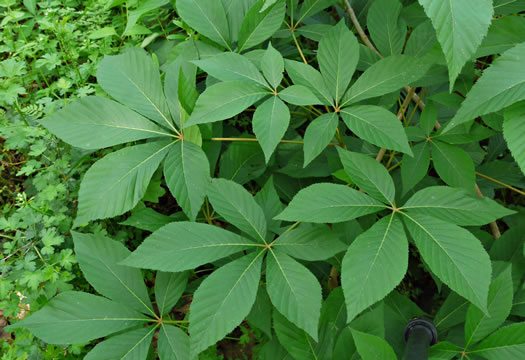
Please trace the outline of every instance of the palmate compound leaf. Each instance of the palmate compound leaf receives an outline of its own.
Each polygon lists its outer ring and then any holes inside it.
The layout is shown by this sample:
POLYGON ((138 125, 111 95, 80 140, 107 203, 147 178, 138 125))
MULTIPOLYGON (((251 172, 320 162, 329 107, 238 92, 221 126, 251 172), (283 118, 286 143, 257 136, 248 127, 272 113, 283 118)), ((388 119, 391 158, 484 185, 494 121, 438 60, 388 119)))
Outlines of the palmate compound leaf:
POLYGON ((318 280, 307 268, 278 249, 272 249, 268 255, 266 265, 267 290, 274 307, 290 321, 300 328, 304 330, 317 342, 318 337, 317 332, 322 299, 321 288, 318 280))
POLYGON ((116 102, 106 98, 97 96, 90 96, 77 99, 71 104, 40 121, 43 125, 62 140, 76 147, 84 149, 98 149, 132 141, 162 136, 172 136, 168 132, 154 123, 126 107, 116 102))
POLYGON ((127 266, 173 272, 178 272, 193 269, 204 264, 209 263, 235 253, 257 246, 250 240, 216 226, 201 223, 183 222, 175 222, 162 227, 151 235, 127 258, 120 263, 127 266))
POLYGON ((338 147, 337 150, 345 171, 353 182, 372 197, 378 200, 389 204, 393 204, 395 193, 394 183, 388 171, 384 166, 369 156, 362 154, 348 151, 338 147))
POLYGON ((190 360, 190 340, 188 335, 184 331, 177 327, 171 325, 163 324, 160 329, 158 343, 158 353, 160 360, 190 360))
POLYGON ((520 322, 506 326, 493 333, 480 343, 475 349, 468 352, 474 354, 479 355, 489 360, 519 360, 523 358, 523 354, 525 351, 525 322, 520 322))
POLYGON ((240 185, 231 180, 219 179, 214 179, 208 189, 208 197, 215 211, 221 215, 225 220, 232 224, 245 233, 249 235, 260 243, 265 243, 267 228, 266 218, 262 209, 257 203, 251 194, 240 185))
POLYGON ((478 239, 468 231, 458 226, 438 219, 408 211, 402 212, 404 222, 413 238, 418 249, 425 261, 436 276, 454 291, 467 299, 481 310, 487 313, 487 299, 492 269, 489 256, 478 239))
POLYGON ((451 0, 447 1, 431 0, 419 0, 427 15, 431 20, 447 62, 449 70, 450 90, 454 88, 454 83, 465 63, 471 59, 487 33, 494 12, 491 0, 451 0))
POLYGON ((162 126, 173 129, 170 113, 162 87, 161 79, 158 68, 152 58, 143 49, 133 48, 129 48, 122 54, 114 56, 105 56, 98 66, 97 75, 97 81, 104 90, 115 99, 124 105, 152 120, 162 126))
POLYGON ((35 336, 50 344, 75 344, 84 343, 129 328, 145 324, 150 318, 128 307, 102 297, 82 292, 69 291, 61 293, 49 301, 47 305, 39 311, 19 322, 6 328, 9 331, 13 329, 23 327, 31 331, 35 336))
POLYGON ((370 229, 358 236, 348 249, 343 260, 341 281, 346 300, 348 321, 350 321, 364 310, 390 293, 402 280, 406 272, 408 264, 408 241, 401 222, 397 215, 391 214, 375 223, 370 229))
POLYGON ((441 186, 432 186, 421 190, 416 193, 403 205, 403 209, 410 210, 411 213, 417 213, 431 216, 459 225, 482 225, 487 224, 499 218, 514 214, 514 211, 507 209, 496 202, 486 197, 480 198, 471 194, 464 189, 441 186))
POLYGON ((265 251, 261 250, 242 257, 227 264, 215 271, 204 280, 196 291, 190 308, 189 325, 191 348, 191 354, 196 355, 221 339, 236 328, 249 313, 255 301, 261 273, 263 255, 265 251))
POLYGON ((513 299, 513 284, 511 274, 512 265, 507 265, 505 269, 491 282, 489 289, 487 306, 489 317, 473 305, 470 305, 467 312, 465 327, 465 348, 468 348, 475 344, 498 328, 505 320, 509 315, 512 307, 513 299))
POLYGON ((146 360, 151 346, 151 343, 156 327, 150 326, 126 332, 119 334, 97 344, 84 358, 86 360, 106 360, 123 359, 146 360))
POLYGON ((339 240, 339 234, 326 225, 322 224, 304 224, 279 236, 273 243, 273 247, 282 251, 295 258, 310 261, 315 261, 326 260, 339 253, 346 250, 347 246, 339 240))
POLYGON ((79 203, 75 226, 82 224, 91 220, 102 219, 119 215, 134 208, 145 194, 151 178, 166 154, 176 142, 162 141, 156 141, 125 148, 109 154, 96 162, 86 173, 80 186, 79 195, 79 203))
POLYGON ((218 44, 230 50, 231 50, 230 37, 230 30, 225 10, 221 1, 211 0, 179 0, 176 4, 177 11, 181 18, 194 29, 218 44))
POLYGON ((446 133, 456 126, 470 121, 479 116, 498 111, 517 102, 525 99, 525 74, 522 70, 525 59, 525 43, 521 43, 503 53, 490 67, 483 72, 483 74, 474 85, 467 95, 460 108, 452 119, 446 126, 442 133, 446 133))
POLYGON ((177 201, 177 202, 189 219, 195 221, 197 215, 203 203, 208 186, 210 182, 210 167, 208 159, 203 150, 198 146, 188 141, 180 141, 171 147, 164 162, 164 174, 168 188, 177 201))
POLYGON ((286 132, 290 122, 290 112, 287 106, 277 96, 273 96, 258 106, 253 116, 252 124, 254 132, 265 155, 265 159, 267 163, 270 159, 275 149, 286 132))
POLYGON ((341 117, 350 130, 359 137, 375 145, 402 152, 412 156, 412 152, 404 129, 401 122, 393 113, 379 106, 367 105, 345 107, 341 111, 341 117))
POLYGON ((193 112, 184 127, 188 127, 193 125, 214 122, 230 118, 238 114, 265 96, 271 94, 269 90, 262 87, 252 82, 237 80, 217 83, 207 88, 200 96, 197 101, 193 112))
POLYGON ((307 187, 299 191, 294 197, 285 210, 275 217, 275 219, 290 221, 295 221, 319 223, 334 223, 347 221, 365 215, 377 212, 388 207, 365 194, 346 186, 337 184, 319 183, 307 187))
POLYGON ((353 33, 348 29, 343 20, 322 37, 319 46, 317 57, 323 78, 337 104, 339 100, 343 95, 347 88, 351 80, 359 58, 359 45, 353 33))
POLYGON ((140 270, 117 264, 132 253, 122 244, 99 234, 85 234, 72 232, 75 248, 75 253, 81 269, 84 276, 95 289, 99 293, 117 302, 128 306, 134 309, 150 315, 154 315, 153 308, 149 298, 147 289, 140 270))

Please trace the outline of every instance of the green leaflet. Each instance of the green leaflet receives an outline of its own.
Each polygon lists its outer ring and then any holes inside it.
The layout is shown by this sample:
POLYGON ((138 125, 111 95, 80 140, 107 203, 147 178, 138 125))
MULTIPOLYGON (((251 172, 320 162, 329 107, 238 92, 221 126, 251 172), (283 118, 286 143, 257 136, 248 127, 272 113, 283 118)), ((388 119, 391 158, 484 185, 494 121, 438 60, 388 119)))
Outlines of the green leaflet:
POLYGON ((140 4, 140 6, 136 9, 128 12, 128 17, 125 29, 123 35, 127 35, 128 33, 142 16, 151 11, 159 8, 169 3, 169 0, 146 0, 140 4))
POLYGON ((175 222, 162 227, 162 228, 150 235, 130 256, 120 263, 128 266, 172 272, 178 272, 193 269, 201 265, 209 263, 235 253, 257 246, 256 244, 249 240, 219 227, 206 224, 185 222, 175 222))
POLYGON ((352 335, 354 339, 358 352, 361 356, 363 360, 372 360, 376 359, 389 360, 396 360, 397 358, 393 350, 389 344, 384 340, 379 337, 365 333, 356 330, 352 330, 352 335))
POLYGON ((133 327, 142 325, 150 319, 134 310, 105 298, 82 292, 69 291, 60 294, 55 297, 41 310, 19 322, 10 326, 7 330, 24 327, 31 331, 37 337, 50 344, 75 344, 82 343, 133 327))
POLYGON ((290 113, 288 108, 277 96, 273 96, 258 106, 253 116, 252 124, 254 132, 265 155, 265 159, 267 164, 275 149, 286 132, 288 128, 290 120, 290 113))
POLYGON ((338 147, 339 156, 344 167, 345 171, 353 182, 375 199, 392 205, 394 200, 395 192, 394 182, 385 167, 369 156, 354 152, 350 152, 338 147))
POLYGON ((75 225, 77 226, 89 221, 97 219, 102 219, 119 215, 134 208, 144 195, 153 174, 174 142, 158 141, 125 148, 107 155, 98 161, 88 170, 81 183, 79 194, 79 205, 75 225))
POLYGON ((494 54, 500 54, 509 49, 523 42, 523 38, 518 35, 525 30, 525 19, 519 16, 510 16, 508 17, 504 17, 493 19, 491 26, 489 28, 487 35, 477 50, 474 56, 476 58, 494 54))
POLYGON ((401 175, 403 187, 403 194, 405 194, 424 178, 428 171, 430 163, 430 147, 427 141, 414 145, 412 149, 414 156, 412 157, 407 154, 403 154, 401 169, 401 175))
POLYGON ((305 267, 278 249, 270 251, 267 258, 266 274, 267 284, 267 290, 273 305, 280 312, 290 321, 308 334, 316 341, 318 337, 317 330, 320 313, 322 296, 321 293, 321 287, 316 277, 305 267))
POLYGON ((455 187, 461 187, 472 193, 475 185, 475 174, 474 165, 469 154, 459 147, 435 140, 432 140, 432 158, 434 167, 441 179, 449 185, 455 187))
POLYGON ((331 94, 327 87, 321 74, 315 69, 309 65, 299 62, 285 59, 285 68, 287 73, 293 81, 295 85, 301 85, 309 88, 320 101, 325 105, 335 105, 331 94))
POLYGON ((453 290, 470 301, 484 312, 487 312, 487 297, 491 274, 490 258, 479 241, 470 232, 455 225, 424 215, 420 215, 412 213, 409 215, 403 212, 403 220, 413 238, 418 249, 427 264, 435 275, 453 290))
POLYGON ((403 205, 403 209, 411 210, 410 212, 423 214, 433 216, 448 222, 460 225, 483 225, 512 214, 513 212, 505 208, 494 201, 486 197, 480 198, 462 189, 440 186, 434 186, 422 189, 415 194, 403 205))
POLYGON ((403 5, 397 0, 377 0, 372 3, 368 12, 367 19, 367 27, 373 41, 379 51, 383 56, 396 55, 401 54, 405 41, 407 32, 406 23, 400 16, 403 5))
POLYGON ((178 13, 187 24, 218 44, 225 47, 229 50, 231 50, 230 43, 230 33, 229 26, 225 11, 221 1, 213 0, 181 0, 176 2, 176 6, 178 13))
POLYGON ((238 114, 265 96, 270 94, 270 92, 257 84, 245 81, 229 81, 216 84, 209 87, 201 94, 197 101, 193 112, 189 120, 183 127, 199 124, 214 122, 230 118, 238 114))
POLYGON ((319 223, 324 223, 328 222, 333 223, 347 221, 365 215, 377 212, 386 208, 386 206, 366 195, 358 191, 345 186, 336 184, 321 183, 312 185, 301 190, 296 194, 285 210, 275 217, 275 219, 290 221, 295 221, 319 223))
POLYGON ((450 91, 452 91, 456 78, 465 64, 474 54, 488 30, 494 12, 491 0, 452 0, 445 2, 439 2, 431 0, 419 0, 427 15, 431 19, 436 32, 438 40, 445 55, 449 69, 450 91))
POLYGON ((291 356, 295 359, 313 360, 318 359, 318 351, 316 351, 316 342, 303 330, 299 328, 277 311, 273 311, 273 323, 276 334, 279 341, 289 354, 291 356))
POLYGON ((284 67, 284 61, 282 56, 269 42, 268 47, 263 56, 261 63, 261 67, 264 75, 269 83, 273 89, 277 89, 283 77, 284 67))
POLYGON ((185 289, 189 276, 189 272, 164 272, 158 271, 155 278, 155 299, 160 315, 164 315, 170 312, 177 302, 185 289))
POLYGON ((98 344, 88 353, 84 359, 91 360, 104 360, 123 359, 127 357, 135 359, 146 359, 151 346, 151 343, 156 327, 151 326, 149 327, 141 328, 114 336, 98 344))
POLYGON ((197 215, 203 203, 208 186, 211 180, 209 170, 210 166, 206 155, 200 147, 188 141, 180 141, 171 147, 164 162, 164 175, 170 191, 177 201, 177 202, 189 219, 195 221, 197 215))
POLYGON ((284 18, 286 9, 284 1, 279 1, 267 9, 262 11, 263 6, 264 6, 262 1, 257 1, 250 9, 247 13, 243 21, 239 31, 238 42, 238 46, 237 50, 239 53, 255 46, 272 36, 282 25, 284 18))
POLYGON ((346 300, 348 321, 354 319, 359 313, 383 298, 395 288, 402 280, 406 272, 408 264, 408 242, 401 222, 395 214, 380 219, 368 230, 358 236, 348 249, 343 260, 341 281, 346 300))
POLYGON ((307 127, 304 137, 304 160, 303 167, 305 167, 323 151, 334 137, 338 126, 339 120, 337 113, 328 113, 320 116, 313 120, 307 127))
POLYGON ((181 329, 171 325, 162 324, 160 329, 158 343, 158 353, 161 360, 190 360, 190 341, 188 335, 181 329))
POLYGON ((131 48, 122 54, 114 56, 105 56, 99 65, 97 72, 97 80, 101 87, 110 95, 119 102, 164 127, 174 129, 171 119, 170 112, 163 91, 159 72, 157 67, 153 60, 143 49, 131 48))
POLYGON ((522 139, 525 139, 525 102, 521 102, 510 107, 505 110, 505 119, 503 125, 503 135, 514 158, 518 164, 522 172, 525 174, 525 141, 522 139))
POLYGON ((339 240, 338 234, 327 226, 323 224, 318 224, 311 226, 306 224, 283 234, 276 239, 273 243, 273 247, 282 251, 295 258, 310 261, 314 261, 325 260, 345 250, 347 246, 339 240))
POLYGON ((394 114, 383 108, 378 106, 366 105, 359 105, 343 108, 341 111, 341 116, 348 128, 361 138, 375 145, 399 151, 411 155, 412 154, 405 131, 401 123, 394 114))
POLYGON ((293 85, 284 89, 278 93, 278 96, 284 101, 290 104, 299 105, 321 105, 322 103, 313 93, 308 87, 300 85, 293 85))
POLYGON ((357 64, 359 56, 359 46, 356 38, 343 22, 341 22, 324 35, 320 41, 317 56, 321 73, 330 92, 337 105, 347 88, 351 80, 357 64))
POLYGON ((75 253, 83 274, 96 291, 110 299, 134 309, 150 315, 154 314, 153 307, 150 301, 146 287, 140 270, 127 267, 117 264, 130 255, 130 252, 124 245, 101 235, 85 234, 74 232, 72 233, 75 245, 75 253))
POLYGON ((493 333, 484 340, 473 350, 468 352, 471 353, 480 355, 489 360, 495 360, 518 359, 522 356, 525 349, 525 322, 520 322, 506 326, 493 333))
POLYGON ((191 354, 196 355, 221 339, 236 328, 248 314, 255 301, 261 272, 263 251, 258 251, 233 261, 215 271, 204 280, 196 291, 191 306, 189 321, 190 321, 189 332, 190 330, 191 354))
POLYGON ((305 0, 302 4, 299 10, 299 17, 296 22, 297 24, 310 17, 316 14, 326 8, 332 5, 337 1, 333 0, 305 0))
POLYGON ((503 53, 501 57, 497 58, 491 66, 483 72, 482 76, 474 85, 467 95, 460 108, 450 122, 443 131, 444 134, 459 125, 470 121, 478 116, 483 115, 500 110, 517 102, 525 99, 525 74, 521 71, 523 63, 525 59, 525 44, 521 43, 503 53))
POLYGON ((64 141, 74 146, 86 149, 97 149, 138 140, 162 136, 171 136, 171 134, 162 128, 128 108, 106 98, 95 96, 90 96, 77 100, 67 107, 42 120, 43 125, 64 141))
POLYGON ((240 185, 232 181, 223 179, 214 179, 208 190, 207 195, 214 209, 225 219, 260 243, 265 243, 267 228, 266 221, 263 210, 256 202, 252 195, 240 185))
POLYGON ((268 87, 268 84, 253 63, 244 56, 234 53, 221 53, 218 55, 201 60, 193 61, 194 63, 210 75, 222 81, 251 81, 263 87, 268 87))

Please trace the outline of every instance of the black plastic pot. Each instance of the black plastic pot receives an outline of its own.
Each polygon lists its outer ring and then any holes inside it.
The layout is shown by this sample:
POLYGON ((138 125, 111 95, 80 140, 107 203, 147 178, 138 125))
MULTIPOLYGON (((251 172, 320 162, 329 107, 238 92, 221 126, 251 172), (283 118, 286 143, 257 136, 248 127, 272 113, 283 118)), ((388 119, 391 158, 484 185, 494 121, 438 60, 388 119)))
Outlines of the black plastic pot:
POLYGON ((404 339, 406 344, 404 360, 427 360, 429 347, 437 342, 437 331, 432 322, 429 320, 422 318, 417 318, 410 321, 407 325, 404 332, 404 339))

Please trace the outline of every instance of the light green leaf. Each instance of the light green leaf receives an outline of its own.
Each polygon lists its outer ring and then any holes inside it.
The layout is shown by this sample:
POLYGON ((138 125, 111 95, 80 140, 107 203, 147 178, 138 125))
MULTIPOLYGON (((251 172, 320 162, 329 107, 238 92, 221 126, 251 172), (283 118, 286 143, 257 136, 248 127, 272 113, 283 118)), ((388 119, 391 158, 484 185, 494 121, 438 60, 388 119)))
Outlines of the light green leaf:
POLYGON ((267 290, 273 305, 280 312, 290 321, 300 328, 306 331, 316 342, 318 337, 317 331, 322 299, 321 291, 321 287, 316 277, 305 267, 281 251, 276 249, 271 251, 268 255, 266 272, 267 286, 267 290))
POLYGON ((305 86, 299 85, 293 85, 284 89, 277 94, 281 99, 290 104, 297 105, 321 105, 322 103, 313 93, 310 89, 305 86))
POLYGON ((235 53, 230 52, 226 53, 222 53, 218 55, 201 60, 193 61, 194 63, 210 75, 222 81, 250 81, 255 83, 264 87, 268 87, 268 84, 255 65, 245 57, 235 53))
POLYGON ((427 137, 431 134, 437 121, 437 110, 435 105, 433 101, 427 101, 426 105, 421 114, 420 121, 420 126, 424 133, 427 137))
MULTIPOLYGON (((161 227, 176 220, 174 217, 168 216, 162 214, 157 212, 151 208, 144 207, 140 208, 136 207, 132 212, 131 216, 124 221, 118 224, 123 225, 132 226, 146 231, 153 232, 157 230, 161 227)), ((182 214, 182 218, 186 218, 181 211, 178 215, 182 214)))
POLYGON ((324 224, 308 225, 304 224, 297 228, 283 234, 276 239, 273 243, 273 247, 282 251, 295 258, 310 261, 315 261, 326 260, 339 253, 346 250, 347 246, 339 240, 339 234, 331 230, 331 228, 324 224))
POLYGON ((367 18, 367 27, 373 42, 379 51, 383 56, 396 55, 401 54, 405 41, 407 32, 406 23, 400 16, 403 5, 397 0, 377 0, 373 2, 368 11, 367 18))
POLYGON ((415 194, 403 205, 403 209, 410 210, 411 213, 418 213, 428 215, 459 225, 482 225, 487 224, 499 218, 513 214, 513 211, 507 209, 496 202, 486 197, 481 198, 477 197, 462 189, 443 186, 433 186, 420 190, 415 194))
POLYGON ((446 330, 464 322, 465 320, 467 310, 470 303, 469 301, 452 291, 447 297, 436 314, 434 318, 434 323, 438 331, 438 332, 446 330))
POLYGON ((193 269, 201 265, 209 263, 241 251, 257 246, 256 244, 245 238, 216 226, 206 224, 189 222, 174 222, 163 227, 151 235, 129 256, 121 264, 134 267, 172 272, 178 272, 193 269))
POLYGON ((280 1, 270 7, 264 11, 260 11, 265 4, 261 1, 257 1, 250 9, 243 20, 238 37, 238 48, 237 50, 239 53, 255 46, 272 36, 281 26, 284 19, 286 8, 284 1, 280 1))
POLYGON ((274 310, 273 313, 273 323, 276 334, 279 341, 293 359, 308 360, 314 360, 318 359, 318 353, 316 350, 317 344, 308 333, 296 326, 280 313, 274 310))
POLYGON ((149 327, 141 328, 117 335, 97 344, 84 358, 86 360, 110 360, 121 359, 146 360, 151 343, 156 327, 151 326, 149 327))
POLYGON ((284 68, 284 61, 282 55, 269 43, 267 49, 264 54, 261 62, 261 66, 263 73, 267 80, 269 82, 273 89, 277 89, 282 80, 283 76, 284 68))
POLYGON ((230 35, 232 44, 238 42, 238 34, 243 20, 246 14, 254 3, 258 0, 220 0, 223 5, 229 25, 230 35))
POLYGON ((434 167, 441 179, 449 185, 455 187, 461 187, 472 193, 473 193, 475 185, 475 173, 474 164, 469 154, 459 147, 435 140, 432 140, 432 158, 434 167))
POLYGON ((434 46, 437 42, 436 34, 434 29, 430 20, 426 20, 420 24, 412 31, 408 40, 405 47, 404 54, 413 56, 421 58, 425 56, 434 46))
POLYGON ((296 22, 296 25, 300 23, 304 20, 318 13, 324 9, 335 4, 336 0, 305 0, 302 4, 299 10, 299 17, 296 22))
POLYGON ((280 200, 279 196, 276 190, 274 183, 273 176, 270 177, 260 191, 256 194, 255 199, 262 209, 267 220, 268 228, 269 230, 274 231, 280 227, 280 221, 277 220, 273 220, 273 217, 280 213, 284 207, 280 200))
POLYGON ((164 173, 167 185, 178 204, 183 210, 190 220, 195 221, 197 215, 204 201, 207 188, 211 180, 209 170, 210 166, 206 155, 202 149, 193 143, 186 141, 178 141, 169 151, 164 162, 164 173))
POLYGON ((127 12, 127 20, 126 27, 124 31, 123 35, 128 35, 128 33, 135 25, 140 18, 147 13, 153 10, 155 10, 169 3, 169 0, 146 0, 141 2, 139 6, 135 9, 127 12))
POLYGON ((350 88, 345 95, 341 103, 341 107, 363 100, 384 95, 398 90, 418 80, 424 76, 429 69, 430 65, 417 58, 406 55, 393 55, 380 60, 369 67, 357 80, 350 88))
POLYGON ((525 102, 521 102, 506 109, 503 125, 503 135, 514 158, 525 175, 525 102))
POLYGON ((218 44, 225 47, 231 51, 230 42, 230 31, 228 22, 226 17, 226 13, 221 1, 215 0, 177 0, 176 5, 177 11, 181 18, 194 29, 218 44))
POLYGON ((88 36, 89 39, 100 39, 112 36, 118 36, 117 32, 113 26, 107 26, 109 27, 104 27, 91 32, 88 36))
POLYGON ((164 127, 173 129, 173 125, 170 118, 170 112, 163 91, 159 71, 154 61, 144 50, 135 48, 129 48, 122 54, 114 56, 105 56, 98 66, 97 74, 97 80, 99 84, 108 94, 121 103, 134 110, 164 127))
POLYGON ((498 58, 491 65, 476 82, 467 95, 460 108, 442 133, 446 133, 456 126, 470 121, 479 116, 498 111, 517 102, 525 99, 525 73, 521 71, 525 60, 525 43, 522 43, 505 52, 498 58))
POLYGON ((155 299, 158 310, 161 316, 170 312, 177 302, 185 289, 189 276, 189 272, 164 272, 158 271, 155 278, 155 299))
POLYGON ((375 199, 386 203, 393 204, 395 193, 394 183, 387 169, 374 159, 367 155, 348 151, 341 148, 337 148, 340 159, 344 167, 345 171, 353 182, 375 199))
POLYGON ((214 122, 230 118, 238 114, 265 96, 271 94, 268 90, 256 84, 245 81, 229 81, 215 84, 207 88, 200 96, 197 102, 189 120, 184 126, 185 127, 198 124, 214 122))
POLYGON ((471 345, 476 343, 497 329, 505 320, 509 315, 512 307, 513 293, 513 284, 511 274, 512 267, 508 265, 505 270, 494 279, 490 285, 489 289, 487 307, 489 317, 473 305, 470 305, 467 312, 465 327, 465 348, 469 348, 471 345))
POLYGON ((411 155, 412 153, 406 134, 401 122, 393 113, 379 106, 367 105, 359 105, 345 108, 341 110, 341 117, 350 130, 363 139, 375 145, 389 149, 396 150, 411 155))
POLYGON ((149 318, 132 309, 102 297, 82 292, 69 291, 61 293, 52 299, 44 308, 21 321, 5 329, 9 331, 13 329, 23 327, 29 330, 37 337, 50 344, 75 344, 84 343, 122 330, 141 325, 149 321, 149 318))
POLYGON ((483 311, 487 312, 487 300, 488 290, 491 278, 491 267, 490 258, 478 239, 466 230, 457 226, 429 216, 403 212, 405 223, 414 240, 417 247, 423 258, 435 275, 453 290, 470 301, 483 311))
POLYGON ((352 78, 352 76, 356 68, 359 57, 359 45, 356 38, 346 26, 343 20, 322 37, 319 46, 317 56, 321 73, 329 89, 333 99, 338 103, 339 99, 343 96, 352 78))
POLYGON ((386 341, 379 337, 352 329, 352 334, 359 354, 363 360, 374 360, 378 359, 385 360, 398 360, 392 348, 386 341))
POLYGON ((266 220, 263 211, 249 192, 240 185, 232 181, 223 179, 213 179, 207 194, 210 201, 215 211, 227 221, 255 239, 259 242, 264 243, 267 229, 266 220))
POLYGON ((86 149, 98 149, 132 141, 162 136, 170 136, 171 134, 137 113, 118 103, 103 97, 91 96, 81 98, 64 108, 55 112, 41 121, 43 125, 62 140, 74 146, 86 149))
POLYGON ((154 314, 153 308, 149 298, 147 289, 144 283, 141 271, 139 269, 135 269, 117 264, 130 255, 130 252, 125 246, 118 242, 110 239, 99 234, 85 234, 72 232, 75 248, 75 253, 81 269, 84 276, 97 292, 117 302, 128 306, 136 310, 152 315, 154 314))
POLYGON ((337 113, 327 113, 318 117, 311 122, 306 129, 304 137, 304 160, 303 167, 305 167, 323 151, 334 137, 338 126, 339 120, 337 113))
POLYGON ((446 341, 441 341, 429 348, 428 360, 449 360, 460 354, 464 350, 456 345, 450 342, 446 341))
POLYGON ((311 66, 303 63, 291 60, 285 59, 285 69, 295 85, 301 85, 309 88, 324 105, 334 105, 333 99, 327 87, 321 74, 311 66))
POLYGON ((428 171, 430 163, 430 147, 427 142, 423 142, 415 145, 412 149, 414 156, 412 157, 406 154, 403 155, 401 169, 401 176, 403 187, 403 193, 405 194, 424 178, 428 171))
POLYGON ((253 116, 252 124, 253 130, 265 155, 265 159, 267 164, 275 149, 286 132, 290 122, 290 113, 288 108, 277 96, 273 96, 258 106, 253 116))
MULTIPOLYGON (((477 50, 474 58, 486 57, 487 55, 500 54, 509 49, 523 42, 523 37, 519 36, 525 31, 525 18, 518 16, 505 16, 503 17, 495 18, 489 28, 488 33, 480 46, 477 50)), ((508 2, 513 0, 502 0, 508 2)), ((525 1, 523 3, 524 8, 525 10, 525 1)))
POLYGON ((160 329, 158 341, 158 353, 160 360, 190 360, 190 340, 187 334, 181 329, 171 325, 162 324, 160 329))
POLYGON ((456 79, 466 62, 470 60, 486 35, 491 22, 494 11, 492 5, 492 0, 452 0, 446 1, 424 0, 419 0, 427 15, 431 20, 436 32, 438 40, 445 55, 449 69, 450 91, 452 91, 456 79))
POLYGON ((309 25, 305 25, 297 28, 296 30, 297 34, 304 36, 308 39, 313 40, 319 42, 326 33, 331 30, 333 26, 328 24, 311 24, 309 25))
POLYGON ((386 208, 386 206, 363 193, 343 185, 335 184, 322 183, 309 186, 301 190, 297 193, 284 211, 274 218, 282 220, 321 223, 334 223, 347 221, 361 216, 377 212, 386 208))
POLYGON ((128 147, 109 154, 96 162, 86 173, 80 186, 79 195, 79 204, 75 226, 82 224, 91 220, 107 218, 122 214, 134 208, 144 195, 151 178, 171 146, 173 146, 174 142, 159 141, 128 147))
POLYGON ((393 214, 376 222, 370 229, 358 236, 348 249, 343 259, 341 280, 347 306, 348 322, 364 310, 386 296, 401 282, 407 270, 408 264, 408 242, 401 221, 393 214))
POLYGON ((193 356, 199 353, 214 344, 235 329, 249 313, 255 301, 261 273, 262 262, 264 251, 258 251, 233 261, 215 271, 204 280, 196 291, 190 308, 189 325, 191 349, 193 356))
POLYGON ((469 351, 469 353, 480 355, 489 360, 518 360, 522 358, 525 351, 525 322, 521 322, 505 326, 489 336, 483 341, 473 350, 469 351))

